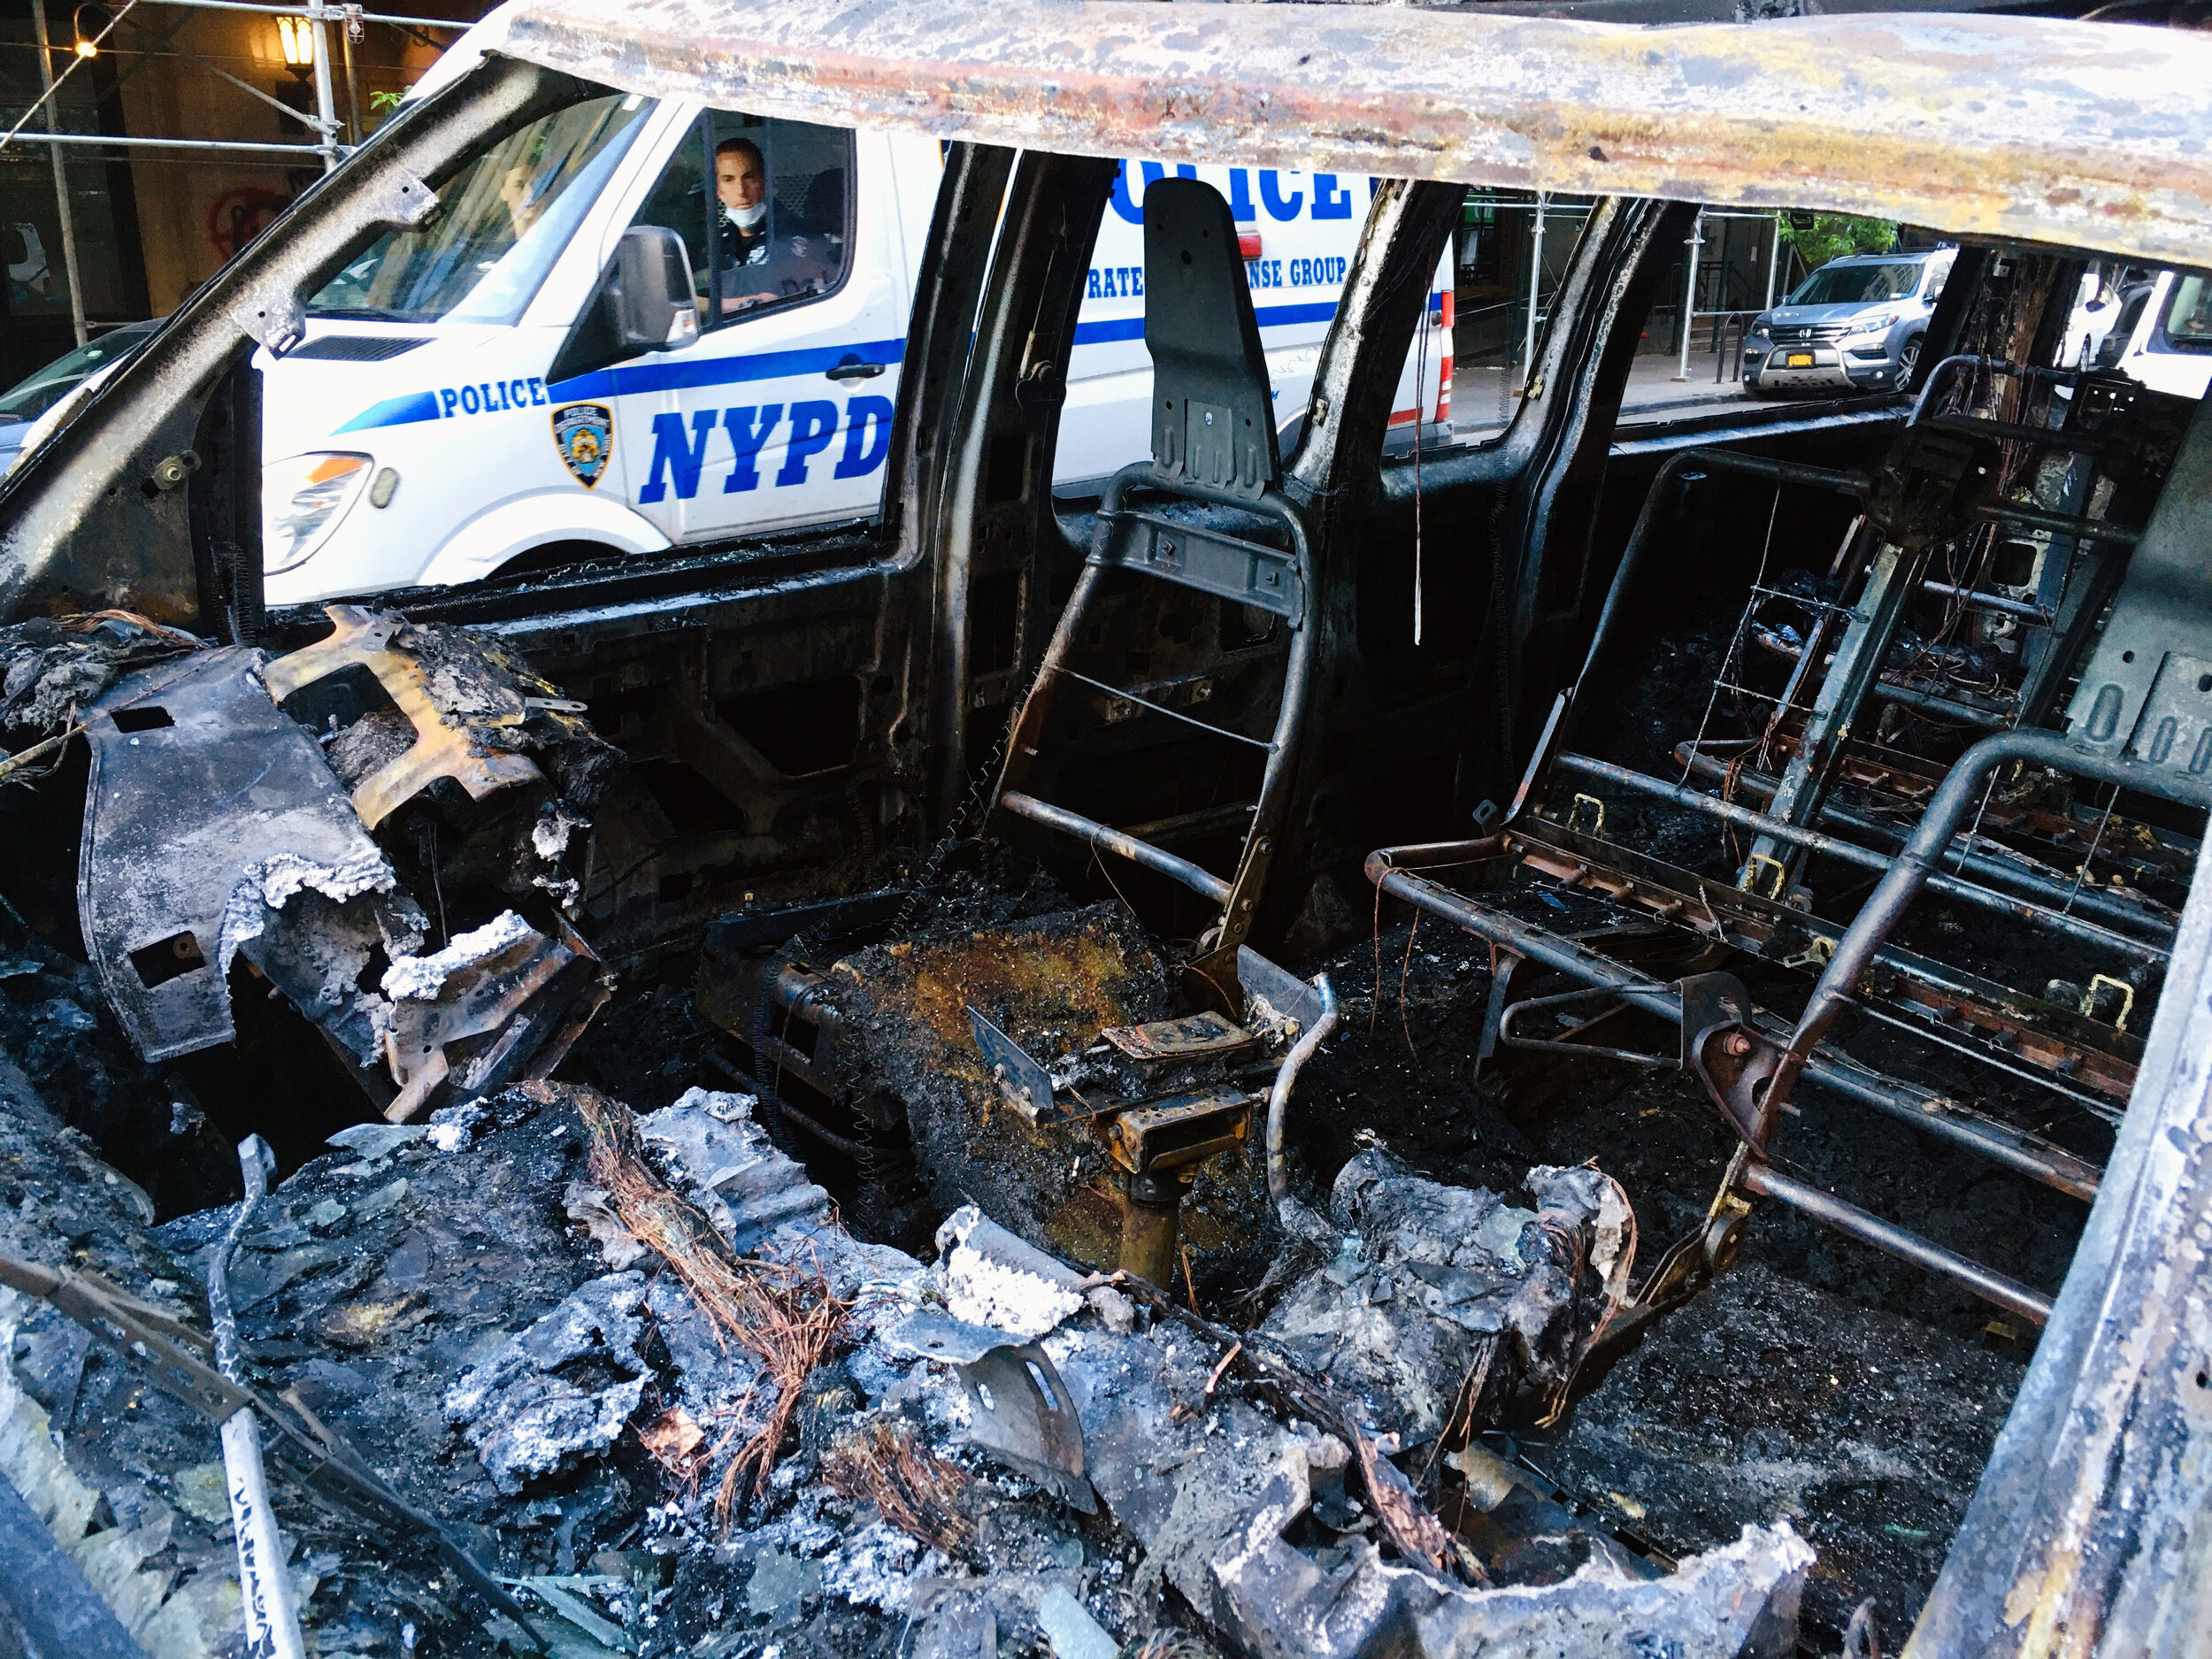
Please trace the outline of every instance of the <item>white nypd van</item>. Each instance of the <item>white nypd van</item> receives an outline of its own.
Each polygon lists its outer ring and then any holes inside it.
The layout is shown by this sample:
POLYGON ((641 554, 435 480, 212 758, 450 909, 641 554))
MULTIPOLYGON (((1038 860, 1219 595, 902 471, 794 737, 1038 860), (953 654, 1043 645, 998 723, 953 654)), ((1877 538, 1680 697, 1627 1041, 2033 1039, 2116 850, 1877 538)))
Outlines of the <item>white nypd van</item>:
MULTIPOLYGON (((263 351, 265 592, 272 605, 482 578, 522 557, 634 553, 872 514, 878 506, 911 296, 942 169, 935 142, 610 95, 533 122, 442 185, 443 214, 427 231, 386 235, 311 300, 305 340, 278 359, 263 351), (687 262, 696 306, 664 343, 611 350, 594 299, 629 229, 644 225, 674 232, 651 243, 687 262)), ((1181 166, 1222 190, 1236 217, 1283 425, 1299 418, 1368 211, 1371 181, 1331 174, 1181 166)), ((1148 452, 1150 366, 1142 342, 1141 200, 1161 165, 1131 160, 1118 175, 1087 280, 1055 472, 1058 482, 1098 479, 1148 452)), ((1399 387, 1394 424, 1446 419, 1451 381, 1448 255, 1399 387)))

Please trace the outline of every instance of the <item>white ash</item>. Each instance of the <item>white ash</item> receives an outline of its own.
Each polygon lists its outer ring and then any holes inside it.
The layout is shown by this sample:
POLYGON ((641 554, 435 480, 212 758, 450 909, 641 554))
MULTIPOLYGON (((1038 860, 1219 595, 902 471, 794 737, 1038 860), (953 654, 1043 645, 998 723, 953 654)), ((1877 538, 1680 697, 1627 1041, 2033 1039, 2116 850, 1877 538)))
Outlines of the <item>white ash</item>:
POLYGON ((461 1428, 499 1489, 511 1496, 520 1494, 525 1482, 611 1448, 638 1406, 649 1377, 636 1351, 645 1325, 639 1310, 648 1293, 643 1274, 628 1271, 590 1280, 463 1375, 448 1391, 442 1403, 447 1419, 461 1428), (561 1373, 564 1367, 593 1359, 626 1374, 626 1379, 594 1393, 561 1373))
POLYGON ((361 851, 334 864, 324 864, 290 852, 279 852, 247 868, 228 897, 220 927, 217 968, 227 974, 238 949, 264 933, 270 917, 303 892, 314 891, 341 904, 368 892, 392 892, 397 886, 396 873, 375 844, 365 842, 361 851))
POLYGON ((388 968, 380 983, 385 995, 394 1000, 434 1001, 438 997, 448 977, 537 935, 518 914, 508 910, 480 927, 455 936, 440 950, 427 955, 399 957, 388 968))

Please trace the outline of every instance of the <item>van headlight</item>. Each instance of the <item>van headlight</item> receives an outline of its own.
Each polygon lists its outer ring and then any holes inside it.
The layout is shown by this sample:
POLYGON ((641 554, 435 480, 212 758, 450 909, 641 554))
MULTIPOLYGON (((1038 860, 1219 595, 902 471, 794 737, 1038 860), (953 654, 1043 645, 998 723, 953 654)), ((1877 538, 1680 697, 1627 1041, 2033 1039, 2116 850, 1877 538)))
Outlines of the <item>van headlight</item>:
POLYGON ((357 453, 311 453, 271 465, 265 472, 265 571, 275 574, 298 566, 317 552, 370 479, 373 457, 357 453))

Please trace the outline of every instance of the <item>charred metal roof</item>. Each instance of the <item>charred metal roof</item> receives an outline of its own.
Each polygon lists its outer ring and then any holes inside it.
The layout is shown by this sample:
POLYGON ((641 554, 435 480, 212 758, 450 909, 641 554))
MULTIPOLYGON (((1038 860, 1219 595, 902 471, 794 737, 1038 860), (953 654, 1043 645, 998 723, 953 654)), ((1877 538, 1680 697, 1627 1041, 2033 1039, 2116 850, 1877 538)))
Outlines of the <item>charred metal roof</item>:
POLYGON ((2185 31, 2014 16, 1866 14, 1661 27, 1371 6, 987 0, 516 0, 487 21, 512 55, 626 89, 778 115, 1069 153, 1149 157, 1758 206, 1815 208, 1907 219, 1946 233, 2059 243, 2186 265, 2212 257, 2212 41, 2185 31))

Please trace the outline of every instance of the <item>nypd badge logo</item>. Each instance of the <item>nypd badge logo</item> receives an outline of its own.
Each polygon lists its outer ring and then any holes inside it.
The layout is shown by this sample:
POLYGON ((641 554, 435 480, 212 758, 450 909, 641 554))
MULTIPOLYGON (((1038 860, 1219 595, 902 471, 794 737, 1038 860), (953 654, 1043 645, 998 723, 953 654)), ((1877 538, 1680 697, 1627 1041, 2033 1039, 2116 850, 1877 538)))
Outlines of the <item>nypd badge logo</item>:
POLYGON ((612 445, 611 410, 606 406, 594 403, 576 403, 555 410, 550 416, 556 448, 565 466, 588 489, 594 488, 603 474, 611 458, 612 445))

